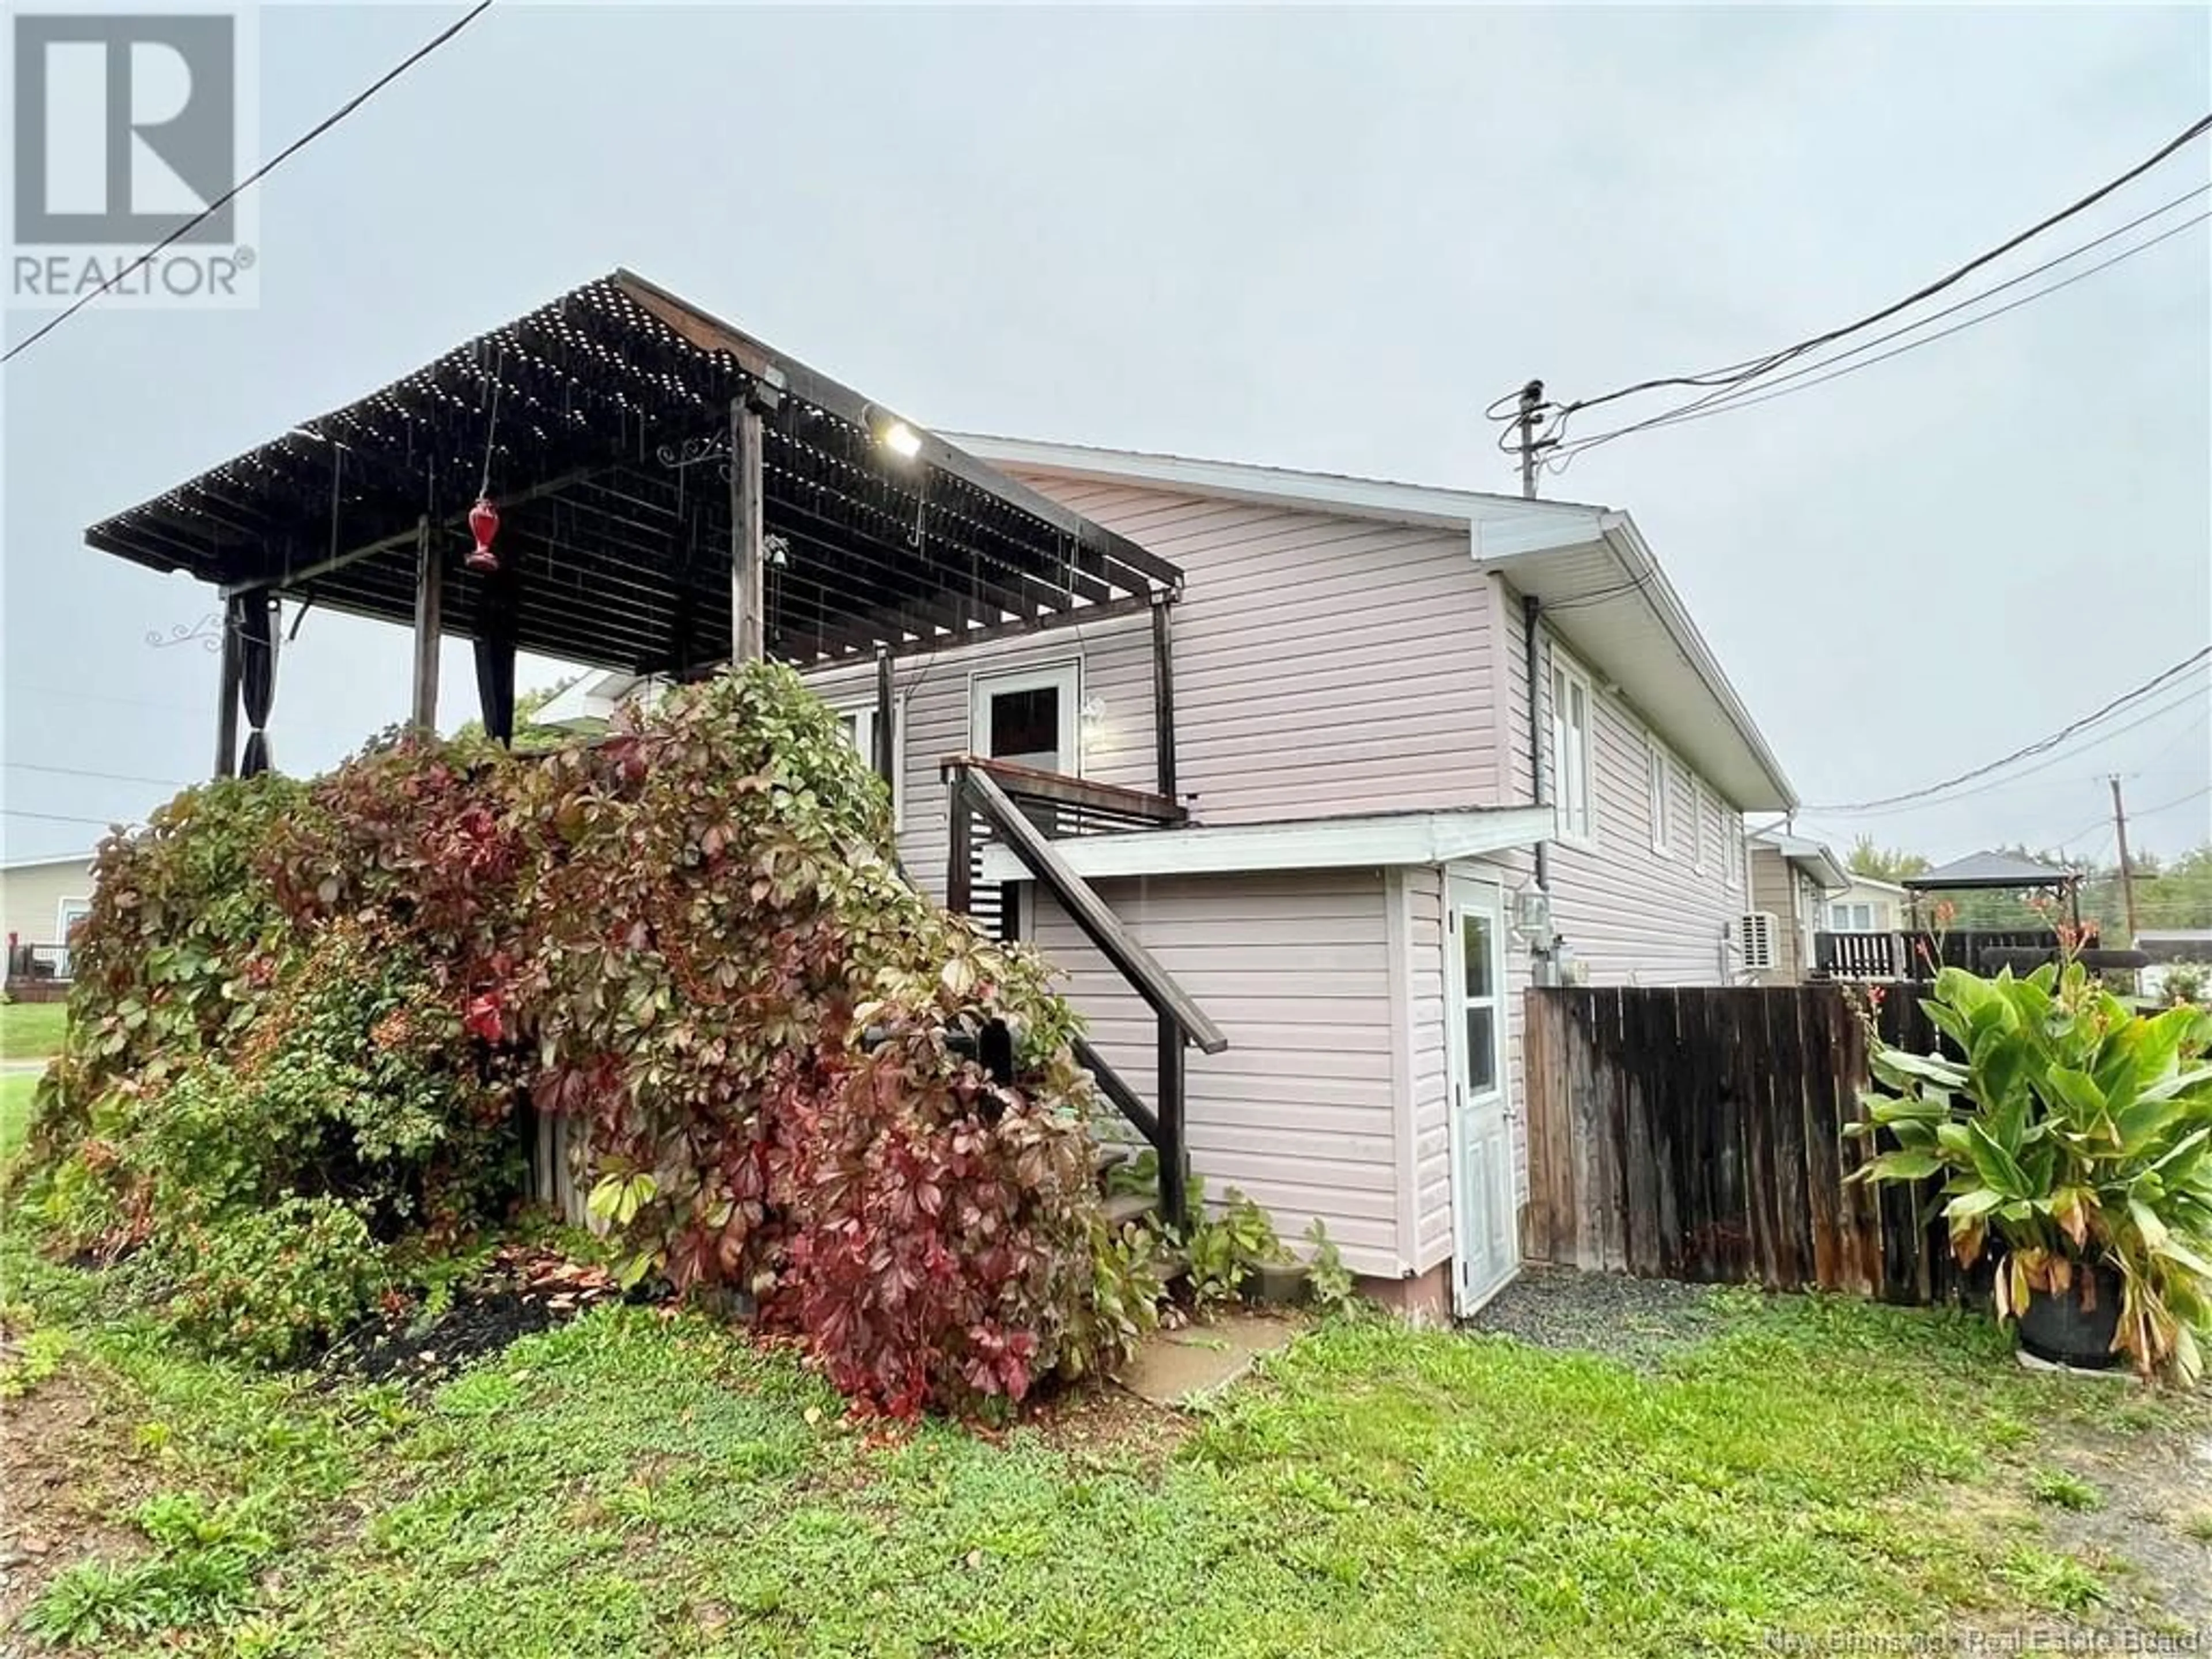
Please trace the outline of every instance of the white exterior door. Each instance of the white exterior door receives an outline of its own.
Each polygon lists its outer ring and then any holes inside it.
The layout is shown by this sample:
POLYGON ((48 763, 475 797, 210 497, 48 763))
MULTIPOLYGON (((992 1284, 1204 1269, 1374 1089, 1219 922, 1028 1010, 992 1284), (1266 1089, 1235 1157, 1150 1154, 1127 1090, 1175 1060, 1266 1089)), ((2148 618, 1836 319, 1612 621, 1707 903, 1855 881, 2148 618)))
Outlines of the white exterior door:
POLYGON ((1505 1056, 1507 1005, 1505 992, 1503 918, 1498 889, 1493 884, 1455 876, 1448 879, 1445 939, 1446 1023, 1450 1058, 1450 1133, 1454 1172, 1455 1311, 1463 1317, 1476 1310, 1516 1275, 1518 1261, 1510 1102, 1505 1056))

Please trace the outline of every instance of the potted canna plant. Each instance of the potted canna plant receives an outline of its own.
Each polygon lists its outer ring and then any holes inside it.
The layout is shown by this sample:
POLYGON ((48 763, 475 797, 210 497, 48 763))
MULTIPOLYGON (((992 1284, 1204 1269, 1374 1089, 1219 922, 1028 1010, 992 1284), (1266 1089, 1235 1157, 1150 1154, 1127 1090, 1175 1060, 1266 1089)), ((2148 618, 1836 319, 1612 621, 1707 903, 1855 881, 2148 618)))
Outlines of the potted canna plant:
POLYGON ((1888 1142, 1853 1178, 1874 1182, 1941 1181, 1936 1201, 1962 1265, 1994 1250, 1996 1313, 2018 1322, 2022 1346, 2039 1358, 2078 1366, 2130 1362, 2139 1372, 2191 1381, 2202 1371, 2202 1343, 2212 1324, 2212 1013, 2184 1006, 2150 1015, 2136 1012, 2072 962, 1991 980, 1946 968, 1923 1007, 1965 1060, 1915 1054, 1877 1042, 1870 1061, 1878 1087, 1863 1096, 1863 1118, 1849 1132, 1888 1142))

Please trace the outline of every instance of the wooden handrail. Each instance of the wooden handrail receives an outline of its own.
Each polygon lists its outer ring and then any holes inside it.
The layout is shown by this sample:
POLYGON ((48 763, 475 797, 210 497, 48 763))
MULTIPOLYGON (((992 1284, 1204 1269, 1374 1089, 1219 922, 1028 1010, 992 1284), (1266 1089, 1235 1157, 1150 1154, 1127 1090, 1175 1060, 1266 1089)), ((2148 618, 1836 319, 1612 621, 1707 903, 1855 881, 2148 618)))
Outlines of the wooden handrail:
POLYGON ((1099 896, 1061 857, 1053 842, 1016 805, 991 772, 955 762, 945 769, 954 786, 953 810, 956 820, 964 805, 972 805, 989 823, 1022 864, 1050 891, 1084 933, 1161 1018, 1171 1020, 1188 1041, 1212 1055, 1228 1048, 1228 1038, 1125 927, 1099 896))
POLYGON ((1009 795, 1026 800, 1131 817, 1162 826, 1181 826, 1188 823, 1188 811, 1172 799, 1144 791, 1078 778, 982 757, 959 753, 940 760, 940 778, 949 781, 956 771, 994 779, 1009 795))

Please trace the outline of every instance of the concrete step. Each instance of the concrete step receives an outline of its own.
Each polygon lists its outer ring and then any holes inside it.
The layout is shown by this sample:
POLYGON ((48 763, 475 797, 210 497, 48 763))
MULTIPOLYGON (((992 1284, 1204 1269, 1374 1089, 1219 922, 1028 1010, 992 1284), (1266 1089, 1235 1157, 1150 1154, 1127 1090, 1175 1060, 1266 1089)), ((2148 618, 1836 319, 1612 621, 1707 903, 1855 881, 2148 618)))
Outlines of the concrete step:
POLYGON ((1151 1194, 1119 1194, 1108 1196, 1104 1200, 1104 1206, 1110 1226, 1117 1232, 1129 1223, 1144 1221, 1153 1213, 1157 1206, 1157 1195, 1151 1194))

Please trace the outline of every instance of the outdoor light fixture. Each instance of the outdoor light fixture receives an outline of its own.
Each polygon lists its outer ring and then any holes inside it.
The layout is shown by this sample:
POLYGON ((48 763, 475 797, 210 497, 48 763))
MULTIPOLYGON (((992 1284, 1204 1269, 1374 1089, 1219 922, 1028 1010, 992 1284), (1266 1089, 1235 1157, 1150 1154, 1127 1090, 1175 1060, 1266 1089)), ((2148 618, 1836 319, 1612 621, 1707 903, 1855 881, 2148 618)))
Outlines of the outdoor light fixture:
POLYGON ((906 421, 872 404, 864 411, 865 422, 872 438, 902 459, 911 459, 919 453, 922 445, 921 434, 906 421))
POLYGON ((499 569, 499 560, 492 547, 501 523, 499 512, 488 496, 481 496, 470 511, 467 521, 475 545, 465 560, 465 568, 479 574, 491 574, 499 569))

